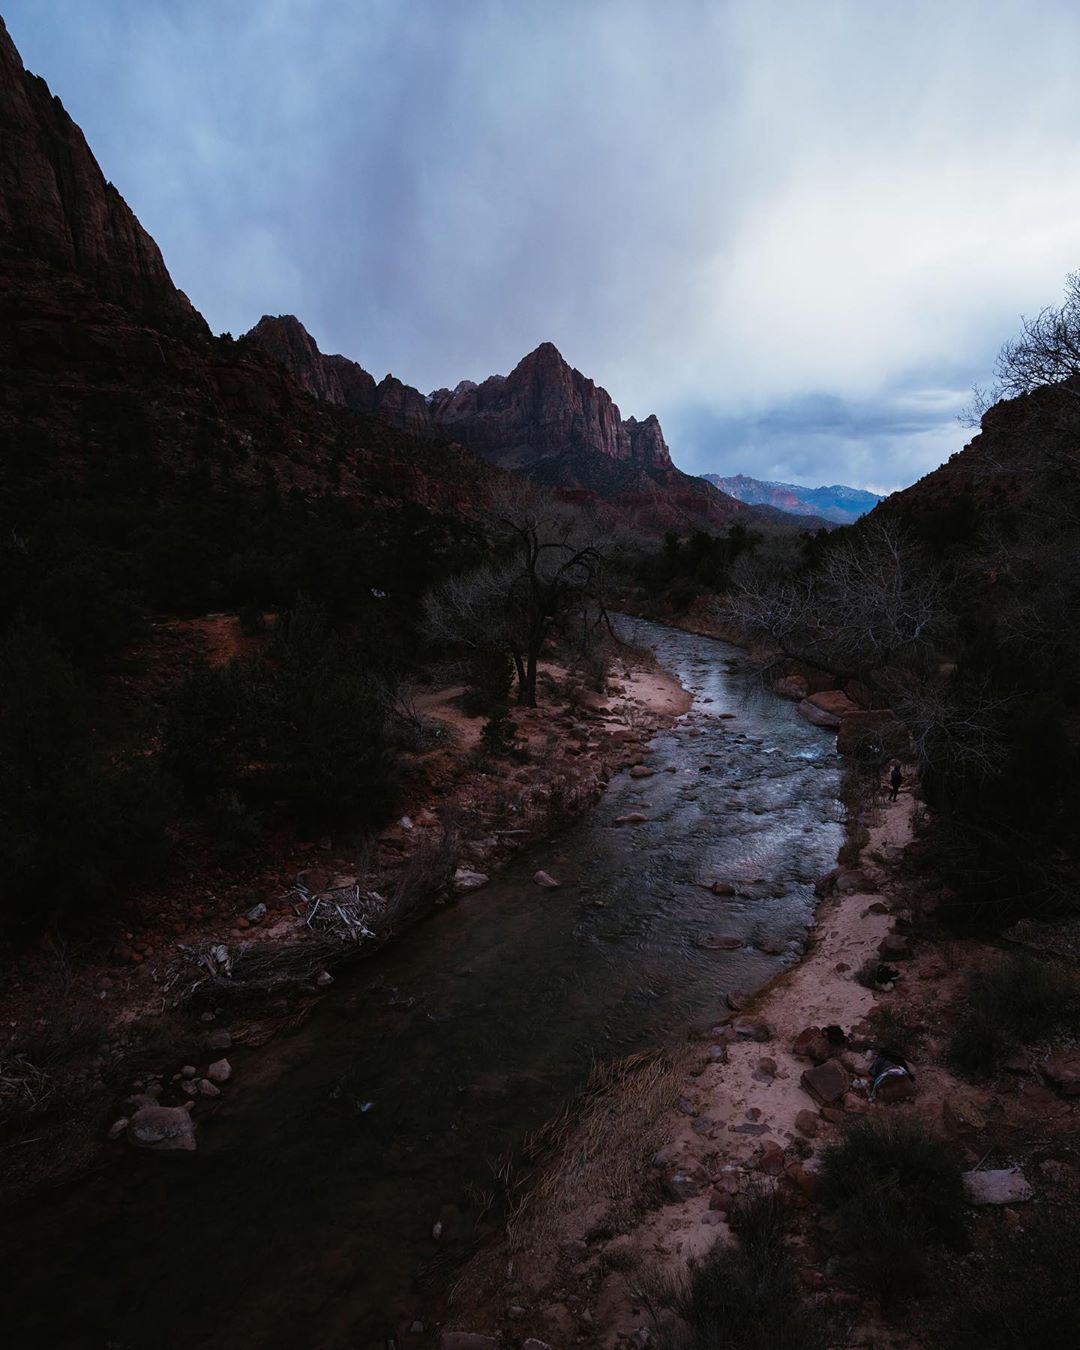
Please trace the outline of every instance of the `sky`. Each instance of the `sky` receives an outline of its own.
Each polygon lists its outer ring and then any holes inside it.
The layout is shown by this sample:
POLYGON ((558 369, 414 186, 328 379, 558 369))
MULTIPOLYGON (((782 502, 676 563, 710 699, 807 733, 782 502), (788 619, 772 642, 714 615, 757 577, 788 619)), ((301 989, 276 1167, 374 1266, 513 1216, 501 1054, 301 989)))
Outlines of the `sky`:
POLYGON ((86 134, 99 162, 161 247, 173 277, 216 331, 245 332, 264 314, 296 313, 325 351, 346 353, 378 377, 389 371, 425 391, 507 371, 544 340, 609 391, 625 416, 658 414, 675 461, 683 470, 894 490, 937 466, 972 434, 956 421, 975 384, 988 384, 997 349, 1027 315, 1060 298, 1065 274, 1080 266, 1080 11, 1071 0, 730 0, 0 0, 0 10, 28 68, 44 76, 86 134))

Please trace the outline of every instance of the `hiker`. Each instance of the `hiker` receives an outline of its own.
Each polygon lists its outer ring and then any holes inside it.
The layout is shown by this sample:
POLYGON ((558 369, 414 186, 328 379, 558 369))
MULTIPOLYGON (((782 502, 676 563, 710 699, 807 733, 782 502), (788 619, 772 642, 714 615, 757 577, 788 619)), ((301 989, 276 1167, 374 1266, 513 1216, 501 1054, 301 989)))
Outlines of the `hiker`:
POLYGON ((894 761, 892 767, 890 774, 890 802, 896 802, 898 798, 899 793, 903 779, 901 768, 899 761, 894 761))

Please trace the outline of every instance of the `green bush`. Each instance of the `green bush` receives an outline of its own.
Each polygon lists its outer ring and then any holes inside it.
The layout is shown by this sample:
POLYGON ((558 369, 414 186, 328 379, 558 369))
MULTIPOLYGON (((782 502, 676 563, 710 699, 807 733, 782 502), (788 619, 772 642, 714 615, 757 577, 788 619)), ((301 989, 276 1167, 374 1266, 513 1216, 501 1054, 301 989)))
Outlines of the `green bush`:
POLYGON ((830 1343, 823 1313, 805 1304, 795 1267, 785 1249, 784 1235, 789 1215, 784 1201, 774 1193, 748 1196, 734 1208, 729 1218, 736 1242, 718 1242, 704 1258, 690 1263, 688 1274, 669 1301, 690 1330, 678 1343, 687 1350, 820 1350, 830 1343))
POLYGON ((869 1120, 851 1125, 843 1140, 825 1149, 820 1180, 822 1201, 835 1212, 838 1249, 856 1280, 888 1307, 924 1291, 928 1287, 932 1249, 941 1245, 956 1246, 964 1242, 966 1205, 960 1169, 948 1145, 916 1125, 902 1120, 869 1120))

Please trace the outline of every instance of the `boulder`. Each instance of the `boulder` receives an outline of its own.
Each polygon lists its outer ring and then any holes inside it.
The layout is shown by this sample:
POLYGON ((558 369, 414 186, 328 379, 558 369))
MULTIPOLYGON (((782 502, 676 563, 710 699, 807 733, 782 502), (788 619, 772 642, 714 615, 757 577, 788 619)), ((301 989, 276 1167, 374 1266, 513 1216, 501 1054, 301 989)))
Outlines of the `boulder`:
POLYGON ((902 934, 894 933, 886 936, 879 945, 878 952, 883 961, 899 961, 910 960, 913 954, 909 939, 902 934))
POLYGON ((1042 1066, 1043 1076, 1062 1094, 1070 1097, 1080 1095, 1080 1053, 1063 1053, 1051 1057, 1042 1066))
POLYGON ((818 1135, 820 1128, 820 1119, 814 1111, 804 1108, 797 1113, 794 1124, 797 1132, 807 1138, 814 1138, 818 1135))
POLYGON ((838 719, 858 711, 858 707, 842 690, 830 689, 810 694, 806 701, 812 706, 838 719))
POLYGON ((987 1119, 981 1104, 970 1094, 957 1092, 946 1096, 942 1103, 942 1118, 945 1129, 952 1136, 959 1137, 983 1131, 987 1125, 987 1119))
POLYGON ((798 1057, 811 1059, 815 1064, 822 1064, 832 1056, 833 1049, 823 1030, 817 1027, 807 1027, 796 1037, 791 1047, 792 1053, 798 1057))
POLYGON ((828 729, 838 730, 841 718, 818 707, 807 699, 803 699, 797 706, 797 711, 808 721, 815 725, 828 729))
POLYGON ((165 1107, 156 1104, 140 1106, 131 1117, 126 1133, 133 1145, 144 1150, 157 1151, 194 1151, 196 1147, 194 1124, 188 1111, 182 1107, 165 1107))
POLYGON ((838 1059, 831 1059, 802 1072, 801 1086, 823 1105, 828 1105, 842 1100, 851 1083, 851 1076, 838 1059))
POLYGON ((769 1176, 778 1177, 784 1169, 786 1160, 783 1148, 777 1142, 769 1140, 764 1142, 757 1161, 758 1169, 769 1176))
POLYGON ((1034 1195, 1034 1191, 1019 1168, 966 1172, 962 1178, 969 1202, 976 1206, 1001 1206, 1031 1200, 1034 1195))
POLYGON ((788 675, 776 680, 773 686, 773 690, 778 696, 796 701, 800 701, 806 698, 809 692, 809 684, 805 677, 798 675, 788 675))

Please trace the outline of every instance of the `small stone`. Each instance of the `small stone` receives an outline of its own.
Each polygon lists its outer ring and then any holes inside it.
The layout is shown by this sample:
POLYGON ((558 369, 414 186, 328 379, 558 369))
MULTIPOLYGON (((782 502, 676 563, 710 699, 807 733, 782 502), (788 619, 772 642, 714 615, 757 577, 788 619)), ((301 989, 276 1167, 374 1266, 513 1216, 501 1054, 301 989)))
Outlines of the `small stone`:
POLYGON ((548 874, 546 871, 538 870, 533 877, 534 882, 541 887, 550 889, 559 888, 561 883, 548 874))
POLYGON ((917 1095, 918 1091, 916 1080, 911 1074, 906 1074, 887 1077, 882 1080, 874 1091, 874 1100, 886 1104, 895 1103, 914 1099, 917 1095))
POLYGON ((221 1095, 220 1089, 213 1082, 205 1078, 198 1081, 196 1085, 201 1096, 210 1097, 217 1097, 221 1095))
POLYGON ((717 881, 712 884, 711 889, 712 893, 718 896, 725 897, 734 897, 738 894, 736 888, 732 883, 724 881, 717 881))
POLYGON ((197 1073, 196 1067, 192 1065, 184 1065, 181 1070, 181 1077, 185 1079, 191 1079, 196 1077, 197 1073))
POLYGON ((321 970, 315 978, 316 987, 323 988, 327 987, 334 982, 334 977, 326 970, 321 970))
POLYGON ((223 1058, 211 1064, 207 1071, 207 1078, 216 1085, 228 1082, 232 1075, 232 1069, 228 1060, 223 1058))
POLYGON ((220 1051, 229 1049, 232 1045, 232 1037, 229 1031, 222 1029, 209 1032, 204 1039, 204 1046, 211 1051, 220 1051))
POLYGON ((730 951, 740 949, 744 944, 743 939, 735 935, 719 934, 707 934, 698 939, 698 945, 705 950, 730 951))
POLYGON ((1031 1200, 1034 1195, 1034 1191, 1019 1168, 967 1172, 962 1177, 970 1204, 978 1206, 1001 1206, 1031 1200))
POLYGON ((784 1170, 785 1162, 784 1150, 775 1141, 766 1141, 759 1156, 757 1165, 760 1171, 770 1176, 777 1177, 784 1170))
POLYGON ((267 904, 260 902, 247 911, 245 917, 250 924, 258 924, 267 915, 267 904))
POLYGON ((129 1118, 125 1117, 121 1117, 114 1122, 110 1127, 107 1134, 108 1140, 115 1140, 126 1131, 129 1125, 129 1118))
POLYGON ((616 817, 614 823, 615 825, 634 824, 645 823, 650 818, 642 812, 632 812, 627 814, 616 817))
POLYGON ((677 1101, 676 1106, 679 1111, 686 1116, 694 1118, 699 1115, 698 1109, 687 1098, 680 1096, 677 1101))
POLYGON ((508 1317, 512 1320, 520 1320, 526 1316, 526 1310, 523 1306, 514 1304, 508 1307, 507 1311, 508 1317))
POLYGON ((629 771, 629 777, 636 779, 643 779, 653 776, 655 770, 643 764, 634 764, 629 771))
POLYGON ((524 1341, 522 1350, 552 1350, 552 1348, 546 1343, 534 1338, 529 1338, 524 1341))
POLYGON ((763 1057, 758 1060, 753 1075, 754 1079, 761 1082, 771 1082, 775 1077, 777 1070, 777 1064, 775 1060, 770 1057, 763 1057))
POLYGON ((444 1331, 439 1337, 438 1350, 498 1350, 497 1340, 493 1337, 481 1334, 457 1331, 444 1331))

